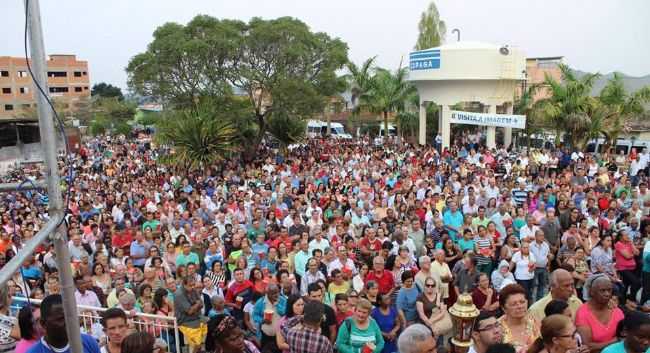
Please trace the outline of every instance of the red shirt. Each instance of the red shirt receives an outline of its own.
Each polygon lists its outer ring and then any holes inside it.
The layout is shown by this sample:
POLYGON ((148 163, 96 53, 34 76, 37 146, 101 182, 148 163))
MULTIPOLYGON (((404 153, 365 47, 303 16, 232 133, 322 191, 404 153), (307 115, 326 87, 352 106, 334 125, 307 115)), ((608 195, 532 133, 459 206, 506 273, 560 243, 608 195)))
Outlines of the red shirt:
POLYGON ((393 274, 389 270, 384 270, 382 275, 377 276, 374 270, 368 273, 365 279, 366 284, 370 280, 377 282, 380 294, 385 294, 389 292, 395 285, 393 274))
POLYGON ((343 312, 336 311, 335 318, 336 318, 337 328, 339 328, 344 320, 347 318, 352 316, 353 315, 353 311, 343 312))
POLYGON ((380 251, 382 246, 382 244, 380 240, 376 238, 372 241, 372 244, 370 241, 367 237, 365 237, 361 239, 360 244, 361 247, 366 247, 370 250, 375 251, 380 251))
POLYGON ((122 248, 129 247, 133 239, 131 232, 127 230, 121 233, 116 233, 112 238, 112 246, 115 248, 122 248))

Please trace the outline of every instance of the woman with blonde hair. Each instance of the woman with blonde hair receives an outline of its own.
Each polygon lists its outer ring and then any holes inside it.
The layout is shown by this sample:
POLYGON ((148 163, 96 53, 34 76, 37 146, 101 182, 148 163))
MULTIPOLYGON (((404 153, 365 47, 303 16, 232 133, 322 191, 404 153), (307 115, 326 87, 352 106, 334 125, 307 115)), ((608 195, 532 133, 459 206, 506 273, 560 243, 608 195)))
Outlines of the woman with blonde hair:
POLYGON ((589 351, 588 346, 581 346, 581 342, 580 337, 570 317, 559 314, 555 314, 547 317, 542 321, 540 332, 541 334, 529 348, 527 353, 564 353, 569 352, 580 353, 589 351))

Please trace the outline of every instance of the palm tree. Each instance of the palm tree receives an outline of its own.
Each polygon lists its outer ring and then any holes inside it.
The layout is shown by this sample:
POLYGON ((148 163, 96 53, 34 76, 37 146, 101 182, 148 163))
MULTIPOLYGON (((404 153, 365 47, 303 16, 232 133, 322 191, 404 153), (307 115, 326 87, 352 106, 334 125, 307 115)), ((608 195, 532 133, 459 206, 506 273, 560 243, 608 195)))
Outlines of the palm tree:
POLYGON ((646 86, 630 94, 625 89, 622 77, 619 73, 615 73, 612 77, 601 91, 598 99, 605 107, 609 112, 609 118, 604 123, 602 132, 605 137, 607 145, 615 144, 618 137, 625 129, 626 124, 636 120, 646 112, 644 105, 650 101, 650 86, 646 86))
POLYGON ((410 142, 414 142, 414 136, 418 130, 419 124, 419 116, 417 113, 410 111, 398 112, 395 117, 400 135, 407 138, 410 142))
POLYGON ((362 97, 362 105, 367 106, 370 111, 382 114, 384 122, 384 130, 387 135, 388 129, 388 117, 390 113, 404 111, 407 102, 410 96, 416 93, 415 87, 406 80, 408 72, 407 68, 401 67, 401 63, 400 66, 393 74, 387 69, 377 68, 371 81, 370 88, 366 96, 362 97))
POLYGON ((559 82, 547 74, 544 83, 549 88, 550 97, 541 100, 537 102, 535 107, 546 122, 554 128, 556 133, 556 145, 560 143, 560 138, 566 127, 571 126, 570 133, 577 136, 572 136, 570 140, 575 141, 582 140, 582 135, 586 134, 589 126, 584 124, 584 114, 588 113, 593 107, 595 100, 590 94, 593 86, 600 74, 587 74, 579 79, 568 66, 562 64, 559 66, 562 76, 562 82, 559 82))
POLYGON ((376 59, 376 55, 364 61, 360 67, 352 62, 347 62, 346 67, 348 72, 344 77, 348 85, 351 95, 352 113, 350 117, 353 126, 355 124, 360 112, 360 102, 367 94, 370 88, 370 84, 372 80, 372 76, 374 68, 374 63, 376 59))
POLYGON ((171 147, 171 153, 163 158, 163 162, 191 170, 195 170, 205 168, 223 159, 229 154, 237 150, 235 143, 236 131, 230 121, 224 119, 216 114, 213 108, 205 106, 200 106, 195 109, 176 112, 162 121, 156 135, 158 143, 171 147))
POLYGON ((534 99, 535 95, 539 88, 539 85, 532 84, 522 92, 521 96, 515 97, 513 104, 513 113, 519 115, 526 115, 526 125, 524 131, 527 137, 527 147, 530 151, 531 143, 531 134, 532 134, 539 130, 539 124, 537 111, 535 108, 534 99))
POLYGON ((285 156, 289 145, 299 143, 303 141, 305 136, 307 122, 301 119, 293 118, 283 114, 272 114, 269 120, 268 127, 268 131, 279 143, 282 152, 285 156))

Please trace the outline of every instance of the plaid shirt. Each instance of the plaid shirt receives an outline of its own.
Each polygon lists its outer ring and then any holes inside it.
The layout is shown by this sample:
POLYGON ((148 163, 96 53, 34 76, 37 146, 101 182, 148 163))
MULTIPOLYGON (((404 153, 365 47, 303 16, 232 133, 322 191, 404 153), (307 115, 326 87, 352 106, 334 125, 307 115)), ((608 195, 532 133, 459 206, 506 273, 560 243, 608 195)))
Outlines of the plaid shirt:
POLYGON ((281 327, 281 332, 289 346, 289 351, 292 353, 333 353, 333 348, 329 340, 317 330, 301 325, 298 327, 293 327, 302 322, 302 316, 296 316, 286 321, 281 327))

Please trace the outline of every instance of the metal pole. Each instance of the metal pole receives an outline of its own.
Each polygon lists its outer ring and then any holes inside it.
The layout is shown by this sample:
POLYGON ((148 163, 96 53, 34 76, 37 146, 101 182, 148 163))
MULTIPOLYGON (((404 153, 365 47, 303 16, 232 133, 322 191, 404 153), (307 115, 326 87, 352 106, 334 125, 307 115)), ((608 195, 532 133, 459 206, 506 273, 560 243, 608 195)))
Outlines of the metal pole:
POLYGON ((39 232, 25 244, 11 260, 3 266, 0 272, 0 283, 4 283, 8 280, 12 278, 15 273, 26 259, 33 254, 34 249, 41 243, 47 239, 50 233, 54 231, 61 220, 61 215, 56 215, 51 218, 39 232))
MULTIPOLYGON (((42 150, 47 170, 47 179, 49 203, 49 214, 64 216, 64 207, 63 200, 59 186, 59 180, 57 160, 57 141, 54 126, 52 109, 46 97, 34 86, 38 105, 39 126, 42 150)), ((69 252, 67 244, 67 233, 65 224, 62 222, 54 234, 54 241, 57 265, 61 285, 66 328, 71 353, 83 353, 82 348, 78 315, 74 293, 75 289, 73 283, 69 252)), ((48 93, 47 78, 47 68, 40 12, 39 0, 25 0, 26 5, 30 47, 30 54, 34 77, 32 78, 38 83, 45 93, 48 93)))

